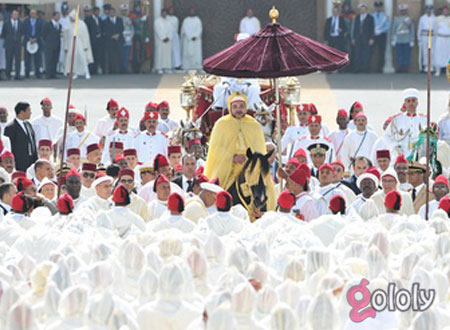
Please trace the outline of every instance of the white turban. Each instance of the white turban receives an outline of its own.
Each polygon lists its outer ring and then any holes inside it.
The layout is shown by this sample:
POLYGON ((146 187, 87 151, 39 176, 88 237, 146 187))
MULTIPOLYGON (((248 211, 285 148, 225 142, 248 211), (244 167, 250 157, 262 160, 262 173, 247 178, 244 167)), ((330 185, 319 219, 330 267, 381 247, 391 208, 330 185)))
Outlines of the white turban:
POLYGON ((408 98, 414 98, 419 99, 419 91, 417 89, 413 88, 408 88, 410 89, 405 89, 403 92, 403 100, 406 100, 408 98))

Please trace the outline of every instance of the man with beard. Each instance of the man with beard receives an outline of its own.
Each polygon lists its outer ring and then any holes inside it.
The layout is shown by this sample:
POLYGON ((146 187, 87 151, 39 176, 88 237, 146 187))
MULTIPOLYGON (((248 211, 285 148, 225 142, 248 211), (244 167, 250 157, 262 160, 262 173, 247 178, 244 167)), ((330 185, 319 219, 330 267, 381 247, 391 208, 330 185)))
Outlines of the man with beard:
POLYGON ((14 155, 10 152, 9 151, 5 151, 0 157, 0 165, 10 174, 12 174, 15 170, 15 159, 14 155))
MULTIPOLYGON (((204 172, 205 176, 209 178, 218 178, 221 185, 225 190, 228 190, 242 170, 244 165, 247 160, 247 150, 250 149, 252 153, 258 153, 265 155, 267 152, 263 130, 258 122, 253 118, 246 114, 247 110, 247 97, 243 94, 236 92, 231 95, 228 99, 228 107, 230 114, 223 117, 215 124, 211 134, 210 145, 204 172)), ((276 205, 273 181, 269 172, 263 179, 266 187, 266 193, 268 197, 267 210, 274 210, 276 205)))
POLYGON ((408 182, 408 162, 404 155, 399 155, 396 160, 394 165, 394 169, 396 172, 399 180, 399 184, 398 189, 401 191, 406 192, 412 189, 412 185, 408 182))

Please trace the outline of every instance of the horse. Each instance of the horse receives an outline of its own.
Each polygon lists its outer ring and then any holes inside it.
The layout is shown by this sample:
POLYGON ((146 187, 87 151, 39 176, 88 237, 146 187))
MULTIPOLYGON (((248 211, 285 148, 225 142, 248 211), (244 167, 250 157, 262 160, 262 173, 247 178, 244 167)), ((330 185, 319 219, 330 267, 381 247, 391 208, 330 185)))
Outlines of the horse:
POLYGON ((233 205, 242 204, 247 210, 253 222, 256 219, 255 215, 267 211, 267 206, 268 198, 265 180, 268 178, 272 180, 270 176, 270 166, 269 159, 273 152, 273 150, 264 155, 256 152, 254 154, 249 147, 246 152, 247 160, 235 181, 229 188, 228 191, 233 197, 233 205))

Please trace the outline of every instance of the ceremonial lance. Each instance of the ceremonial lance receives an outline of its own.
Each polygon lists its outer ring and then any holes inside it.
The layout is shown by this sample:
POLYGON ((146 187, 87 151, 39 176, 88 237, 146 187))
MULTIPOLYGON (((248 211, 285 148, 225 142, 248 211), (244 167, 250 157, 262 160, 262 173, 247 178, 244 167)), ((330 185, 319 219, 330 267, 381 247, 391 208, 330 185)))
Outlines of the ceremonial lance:
MULTIPOLYGON (((77 7, 76 14, 74 31, 72 43, 72 50, 70 67, 68 88, 66 106, 65 113, 64 128, 62 144, 62 148, 60 156, 60 175, 62 175, 62 170, 63 168, 66 143, 67 129, 68 121, 68 117, 70 102, 71 93, 73 76, 73 70, 75 54, 76 41, 78 32, 79 10, 79 4, 77 7)), ((61 190, 61 180, 58 180, 57 198, 59 198, 61 190)))

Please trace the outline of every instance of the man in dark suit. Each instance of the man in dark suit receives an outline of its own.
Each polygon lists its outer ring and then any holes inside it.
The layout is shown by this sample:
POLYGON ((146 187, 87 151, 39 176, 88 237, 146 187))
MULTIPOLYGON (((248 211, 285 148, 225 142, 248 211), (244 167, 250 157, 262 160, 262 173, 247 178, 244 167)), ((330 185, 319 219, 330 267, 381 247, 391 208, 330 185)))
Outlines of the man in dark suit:
POLYGON ((324 32, 324 38, 329 46, 333 47, 343 52, 347 52, 346 42, 345 38, 346 30, 346 25, 344 19, 339 16, 340 12, 339 11, 339 6, 333 6, 332 16, 327 19, 326 22, 324 32))
POLYGON ((54 12, 51 20, 45 23, 43 27, 42 36, 44 43, 44 48, 46 64, 46 77, 49 79, 56 78, 56 70, 60 52, 60 46, 61 26, 59 22, 60 16, 60 12, 54 12))
POLYGON ((192 192, 195 181, 196 164, 196 160, 195 155, 191 154, 188 154, 183 157, 182 161, 183 171, 183 175, 173 180, 174 183, 176 184, 186 192, 192 192))
POLYGON ((30 73, 32 59, 33 57, 34 70, 36 78, 40 78, 40 70, 42 59, 42 35, 43 21, 37 18, 37 12, 35 9, 31 9, 30 13, 30 17, 24 20, 24 35, 25 57, 25 77, 28 78, 30 73), (32 54, 28 52, 27 47, 27 42, 37 43, 38 49, 36 53, 32 54))
POLYGON ((0 185, 0 212, 4 215, 8 214, 11 210, 11 200, 12 198, 17 192, 16 186, 12 183, 3 183, 1 184, 0 185))
POLYGON ((368 14, 368 6, 363 4, 359 6, 360 13, 355 17, 353 24, 352 35, 352 44, 355 48, 355 72, 369 72, 371 46, 374 44, 374 19, 372 15, 368 14))
POLYGON ((104 29, 103 31, 105 39, 105 43, 107 67, 107 71, 110 73, 117 73, 122 71, 122 59, 124 42, 123 33, 124 28, 122 19, 116 16, 115 9, 111 8, 109 12, 109 17, 105 19, 104 24, 104 29))
POLYGON ((105 70, 104 61, 104 51, 103 26, 103 22, 100 17, 100 11, 99 7, 93 7, 92 14, 90 10, 85 9, 85 15, 86 13, 85 22, 89 31, 90 41, 93 54, 94 62, 89 65, 89 69, 91 74, 97 74, 98 68, 99 66, 104 74, 105 70))
POLYGON ((350 178, 342 180, 341 183, 346 186, 348 187, 357 195, 361 194, 361 191, 357 185, 357 180, 359 176, 366 172, 367 169, 372 166, 372 164, 370 160, 363 156, 358 156, 357 158, 352 161, 352 164, 353 174, 350 178))
POLYGON ((29 103, 23 102, 19 102, 15 107, 16 118, 5 127, 4 135, 9 137, 11 144, 11 150, 14 155, 16 163, 16 169, 22 171, 26 172, 27 168, 36 161, 38 157, 37 152, 35 136, 35 133, 29 120, 31 116, 31 108, 29 103))
POLYGON ((14 10, 11 15, 11 19, 4 22, 2 33, 2 37, 4 38, 4 44, 6 56, 6 74, 8 79, 12 78, 11 77, 11 73, 13 61, 15 65, 15 79, 20 80, 21 49, 22 47, 23 23, 18 19, 19 15, 18 11, 14 10))

